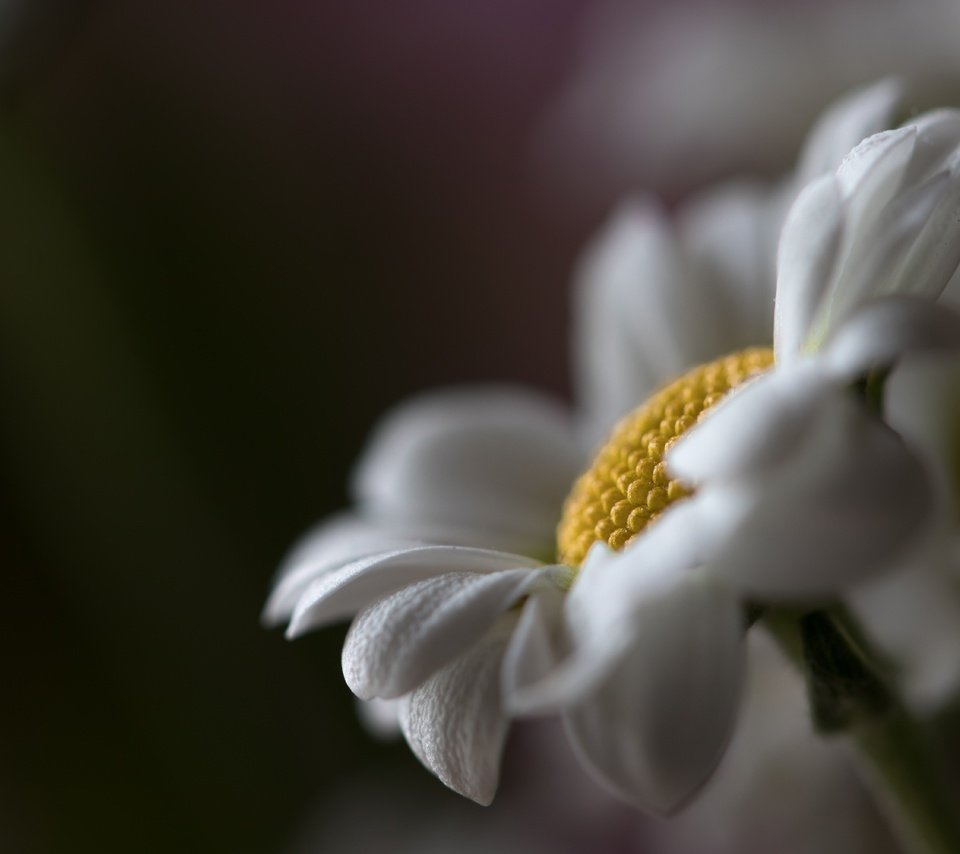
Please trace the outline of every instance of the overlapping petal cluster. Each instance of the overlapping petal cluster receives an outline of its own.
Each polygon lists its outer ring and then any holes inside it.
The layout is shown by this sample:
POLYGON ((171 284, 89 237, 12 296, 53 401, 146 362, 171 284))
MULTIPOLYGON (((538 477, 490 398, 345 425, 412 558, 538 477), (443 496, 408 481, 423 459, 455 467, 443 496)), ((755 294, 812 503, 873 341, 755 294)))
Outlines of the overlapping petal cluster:
POLYGON ((581 758, 611 788, 648 810, 668 813, 695 792, 719 761, 736 716, 743 667, 744 605, 838 599, 926 545, 931 511, 943 501, 917 431, 897 432, 874 393, 908 355, 950 353, 960 348, 960 320, 942 297, 960 262, 960 112, 938 110, 889 131, 897 86, 885 81, 829 110, 809 142, 796 177, 777 189, 730 185, 691 204, 674 228, 649 200, 623 210, 583 263, 578 314, 584 409, 576 416, 536 396, 499 389, 436 395, 410 404, 387 419, 371 442, 355 478, 357 509, 310 533, 286 561, 267 607, 267 620, 288 622, 291 637, 330 621, 354 617, 342 654, 346 682, 361 699, 394 701, 400 727, 417 756, 449 786, 484 804, 494 796, 500 750, 513 715, 559 712, 581 758), (690 489, 619 552, 598 541, 579 567, 551 562, 563 498, 589 461, 589 447, 617 418, 696 364, 746 346, 774 343, 774 367, 727 395, 667 451, 667 467, 690 489))

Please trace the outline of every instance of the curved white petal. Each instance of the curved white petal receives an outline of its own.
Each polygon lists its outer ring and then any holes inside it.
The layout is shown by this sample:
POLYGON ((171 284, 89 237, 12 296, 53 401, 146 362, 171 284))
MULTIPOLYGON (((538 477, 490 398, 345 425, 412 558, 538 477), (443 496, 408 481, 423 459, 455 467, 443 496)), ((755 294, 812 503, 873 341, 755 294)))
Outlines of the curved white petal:
POLYGON ((714 348, 712 352, 700 351, 704 359, 771 340, 776 268, 776 246, 781 224, 778 196, 766 186, 742 181, 731 181, 702 193, 687 201, 678 214, 678 226, 688 279, 712 298, 711 310, 712 326, 707 343, 714 348))
POLYGON ((691 572, 637 614, 635 642, 594 693, 566 711, 565 718, 572 742, 586 765, 613 791, 645 810, 663 815, 676 809, 703 784, 715 768, 730 737, 738 703, 742 672, 742 615, 736 598, 722 585, 700 572, 691 572))
POLYGON ((852 380, 871 369, 889 367, 904 355, 911 353, 960 351, 960 315, 948 307, 925 299, 905 297, 890 297, 867 304, 835 333, 826 346, 822 355, 824 363, 834 376, 852 380))
POLYGON ((278 569, 273 589, 264 610, 262 619, 267 624, 277 624, 290 617, 299 599, 314 581, 355 561, 380 554, 417 547, 426 543, 450 545, 469 545, 475 542, 475 535, 449 527, 430 525, 393 525, 382 522, 372 522, 351 514, 344 513, 325 520, 312 528, 294 545, 278 569))
POLYGON ((836 176, 844 195, 852 200, 851 211, 858 225, 863 226, 872 221, 873 215, 895 195, 902 185, 902 179, 909 165, 916 145, 917 131, 913 125, 894 129, 884 130, 864 139, 846 154, 837 169, 836 176))
MULTIPOLYGON (((875 283, 867 273, 873 271, 886 246, 877 233, 884 228, 896 230, 904 218, 886 209, 902 187, 902 181, 916 143, 916 128, 907 127, 881 133, 867 139, 850 152, 837 171, 836 178, 844 199, 844 233, 837 269, 829 291, 820 302, 817 313, 808 330, 805 345, 808 349, 816 349, 835 327, 845 319, 857 304, 869 296, 875 283)), ((922 221, 907 216, 906 221, 919 229, 922 221)), ((909 241, 903 237, 904 246, 909 246, 909 241)))
POLYGON ((705 563, 739 522, 739 510, 728 504, 717 508, 708 500, 680 503, 668 511, 639 538, 622 552, 614 553, 601 542, 592 547, 566 598, 564 612, 566 631, 554 648, 555 663, 537 678, 527 680, 505 695, 509 708, 516 714, 538 714, 562 709, 593 692, 635 643, 638 629, 649 613, 676 596, 682 597, 685 583, 694 568, 705 563))
POLYGON ((362 510, 374 518, 396 523, 443 524, 475 532, 474 544, 503 546, 505 538, 512 539, 518 550, 533 551, 552 547, 554 528, 561 503, 583 462, 571 419, 563 407, 538 394, 518 390, 481 388, 472 390, 453 390, 420 397, 395 410, 378 426, 355 473, 354 488, 362 510))
POLYGON ((303 592, 298 600, 287 630, 287 636, 293 638, 315 628, 351 616, 368 605, 411 584, 452 572, 492 573, 519 568, 536 568, 540 562, 517 555, 475 548, 442 546, 415 546, 373 555, 354 561, 315 579, 303 592))
POLYGON ((945 524, 951 528, 960 514, 960 354, 923 354, 907 357, 892 374, 886 385, 884 398, 887 420, 905 439, 924 461, 940 489, 945 524))
POLYGON ((934 298, 941 292, 953 270, 941 270, 941 255, 955 255, 955 249, 944 253, 937 242, 951 237, 942 233, 941 221, 950 220, 952 229, 956 229, 957 198, 960 193, 956 176, 939 173, 922 184, 901 193, 876 215, 870 234, 851 249, 845 263, 840 284, 836 287, 827 311, 819 319, 819 328, 813 331, 814 343, 822 341, 859 306, 871 299, 894 293, 913 292, 934 298), (929 274, 942 273, 939 281, 908 278, 925 271, 929 274))
POLYGON ((484 575, 469 573, 450 573, 407 586, 361 612, 352 624, 344 644, 342 657, 344 678, 355 694, 363 699, 397 697, 410 691, 477 640, 505 612, 526 594, 550 583, 547 572, 516 569, 484 575))
POLYGON ((372 523, 350 514, 342 514, 325 520, 308 531, 292 548, 277 571, 277 577, 263 612, 263 622, 273 626, 289 618, 300 597, 313 580, 357 559, 378 553, 416 545, 417 532, 407 530, 401 533, 387 526, 372 523))
POLYGON ((947 172, 941 173, 944 186, 937 200, 935 209, 929 212, 926 221, 903 260, 895 267, 895 276, 887 287, 889 293, 914 294, 931 299, 940 297, 960 264, 960 173, 955 166, 947 172))
POLYGON ((501 709, 499 681, 502 657, 516 621, 516 615, 507 615, 475 645, 413 691, 401 706, 400 725, 413 753, 445 784, 460 794, 486 806, 492 801, 498 783, 500 756, 509 724, 501 709))
POLYGON ((598 441, 616 421, 661 382, 661 369, 647 358, 646 328, 654 318, 648 315, 646 301, 651 279, 669 292, 681 285, 678 253, 667 223, 655 201, 643 198, 620 206, 584 253, 576 275, 574 318, 575 352, 578 392, 589 421, 590 441, 598 441))
POLYGON ((920 183, 938 171, 955 165, 957 160, 957 150, 960 145, 960 109, 936 109, 912 119, 908 123, 917 129, 917 142, 914 154, 903 182, 907 185, 920 183))
POLYGON ((824 397, 831 394, 819 371, 802 361, 772 370, 731 393, 685 434, 667 454, 669 470, 682 480, 695 484, 706 480, 742 478, 786 458, 803 439, 824 403, 824 397))
POLYGON ((812 323, 833 283, 844 227, 844 209, 838 183, 833 176, 827 175, 813 182, 803 189, 787 214, 779 243, 774 328, 775 351, 779 360, 789 359, 799 351, 812 323))
POLYGON ((923 467, 901 438, 850 397, 848 390, 829 386, 803 440, 783 459, 746 479, 704 485, 691 503, 711 497, 716 504, 746 505, 742 522, 711 562, 712 569, 745 593, 765 601, 796 598, 808 599, 840 591, 891 566, 922 532, 929 519, 933 491, 923 467))
POLYGON ((510 698, 527 687, 540 681, 556 667, 566 654, 568 644, 563 625, 564 592, 555 587, 547 587, 529 596, 522 609, 519 621, 505 653, 501 680, 503 698, 510 698))
POLYGON ((900 80, 893 78, 887 78, 853 92, 830 106, 817 122, 806 140, 798 169, 797 179, 802 185, 826 173, 835 171, 846 154, 864 139, 891 126, 895 110, 903 95, 903 86, 900 80))
POLYGON ((578 385, 588 420, 589 439, 595 441, 603 437, 620 417, 644 400, 655 388, 696 365, 730 349, 729 332, 718 318, 735 314, 728 295, 720 291, 718 281, 700 281, 696 268, 687 263, 676 233, 657 204, 646 198, 621 207, 584 257, 578 275, 575 312, 578 385))

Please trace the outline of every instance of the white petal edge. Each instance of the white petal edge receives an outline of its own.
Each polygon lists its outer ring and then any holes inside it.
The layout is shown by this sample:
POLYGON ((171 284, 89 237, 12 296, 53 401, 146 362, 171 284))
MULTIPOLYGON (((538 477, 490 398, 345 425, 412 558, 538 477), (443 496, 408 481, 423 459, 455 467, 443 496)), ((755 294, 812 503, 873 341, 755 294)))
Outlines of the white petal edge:
POLYGON ((814 181, 803 189, 787 213, 778 248, 777 275, 774 322, 774 348, 779 361, 789 360, 798 353, 835 277, 844 225, 844 207, 838 183, 832 175, 826 175, 814 181))
POLYGON ((822 355, 824 363, 833 375, 839 378, 852 380, 872 369, 890 367, 904 355, 928 352, 960 352, 960 314, 946 306, 918 297, 889 297, 866 305, 838 330, 827 344, 822 355))
POLYGON ((706 480, 741 478, 754 471, 768 467, 787 456, 801 443, 828 391, 823 378, 815 366, 801 362, 775 368, 729 394, 669 450, 666 459, 670 473, 694 485, 706 480))
POLYGON ((287 637, 293 638, 315 628, 349 617, 378 599, 392 594, 408 585, 446 573, 455 572, 490 573, 518 568, 535 568, 541 566, 537 560, 514 554, 474 548, 451 546, 415 546, 373 555, 347 564, 314 580, 304 591, 297 602, 287 630, 287 637))
POLYGON ((897 78, 886 78, 878 82, 852 92, 830 106, 822 115, 807 138, 800 160, 798 171, 798 181, 805 183, 825 173, 835 172, 846 153, 864 139, 891 126, 896 107, 903 97, 903 83, 897 78))
POLYGON ((572 419, 564 406, 535 391, 505 387, 481 387, 444 390, 412 399, 386 416, 375 430, 354 473, 353 488, 362 511, 374 519, 417 524, 440 524, 476 532, 475 545, 498 546, 512 537, 518 548, 536 548, 551 545, 557 512, 571 483, 582 465, 582 454, 572 419))
POLYGON ((342 514, 328 519, 313 527, 295 543, 277 571, 273 588, 263 611, 262 620, 265 625, 275 625, 289 618, 297 601, 313 580, 359 558, 415 544, 416 538, 401 536, 385 526, 376 525, 349 514, 342 514))
POLYGON ((508 610, 526 595, 552 583, 550 570, 513 569, 485 575, 470 573, 449 573, 407 586, 361 612, 354 621, 344 643, 342 658, 344 678, 353 692, 362 699, 377 697, 389 699, 408 693, 477 640, 508 610))
POLYGON ((740 481, 703 485, 689 503, 711 498, 720 508, 728 503, 745 507, 739 527, 712 559, 711 568, 742 593, 763 601, 806 601, 839 594, 856 583, 891 568, 921 536, 929 522, 934 491, 922 465, 899 436, 852 398, 846 388, 830 386, 803 442, 779 463, 740 481))
POLYGON ((508 721, 502 710, 500 698, 500 673, 503 654, 517 619, 515 615, 507 615, 480 641, 413 691, 401 706, 400 721, 401 728, 414 754, 448 787, 482 805, 491 804, 498 785, 500 758, 508 727, 508 721))
POLYGON ((731 736, 741 689, 743 662, 741 609, 735 596, 721 584, 698 571, 684 577, 676 588, 638 618, 636 640, 594 693, 564 713, 569 736, 581 760, 609 789, 642 809, 662 816, 675 811, 703 785, 716 767, 731 736))

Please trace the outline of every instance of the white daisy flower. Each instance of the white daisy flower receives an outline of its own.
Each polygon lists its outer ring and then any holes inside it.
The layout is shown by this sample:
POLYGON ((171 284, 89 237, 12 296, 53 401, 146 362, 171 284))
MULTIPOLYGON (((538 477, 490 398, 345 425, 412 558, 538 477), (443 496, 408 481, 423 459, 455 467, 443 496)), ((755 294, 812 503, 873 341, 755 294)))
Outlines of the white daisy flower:
MULTIPOLYGON (((892 565, 920 536, 934 504, 928 474, 915 453, 851 387, 889 371, 906 352, 960 349, 960 317, 936 302, 960 263, 960 179, 956 164, 960 135, 960 113, 944 111, 922 116, 908 127, 871 136, 849 152, 836 172, 817 178, 802 191, 788 214, 779 245, 774 348, 741 351, 690 371, 624 419, 569 497, 559 529, 560 557, 575 565, 587 557, 567 601, 566 621, 574 652, 541 662, 536 676, 519 680, 510 702, 519 711, 567 709, 572 737, 585 757, 619 793, 646 805, 660 793, 669 806, 706 776, 722 751, 735 706, 740 672, 738 615, 743 601, 766 605, 794 600, 831 602, 861 581, 892 565), (657 752, 677 740, 668 768, 657 763, 657 752)), ((663 340, 660 311, 647 312, 651 340, 663 340)))
MULTIPOLYGON (((930 492, 922 467, 897 435, 848 388, 906 350, 955 342, 956 320, 933 303, 957 262, 948 247, 957 225, 953 113, 921 117, 911 128, 871 137, 801 193, 783 230, 774 321, 772 244, 784 209, 779 194, 728 188, 691 207, 675 235, 649 205, 623 215, 584 269, 590 289, 583 320, 588 413, 577 426, 564 410, 539 398, 501 391, 438 396, 409 405, 381 426, 357 471, 357 510, 309 534, 286 562, 264 614, 272 622, 289 620, 289 636, 353 615, 343 657, 345 679, 360 699, 395 701, 400 725, 415 754, 449 786, 483 804, 491 801, 509 714, 559 710, 583 761, 611 788, 651 812, 671 812, 702 784, 720 759, 735 718, 743 668, 744 600, 835 594, 875 572, 917 535, 930 492), (623 421, 584 475, 583 436, 671 381, 623 421), (914 303, 874 299, 909 287, 919 295, 914 303), (776 348, 743 346, 770 341, 776 326, 776 348)), ((874 131, 893 106, 892 88, 884 83, 831 112, 812 138, 801 174, 807 178, 829 170, 829 160, 874 131)))

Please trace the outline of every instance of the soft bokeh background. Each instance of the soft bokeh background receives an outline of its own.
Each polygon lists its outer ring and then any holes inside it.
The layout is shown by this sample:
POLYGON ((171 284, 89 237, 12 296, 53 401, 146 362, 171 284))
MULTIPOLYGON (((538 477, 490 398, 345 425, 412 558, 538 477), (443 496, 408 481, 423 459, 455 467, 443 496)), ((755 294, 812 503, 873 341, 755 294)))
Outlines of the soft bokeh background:
MULTIPOLYGON (((623 145, 612 145, 599 118, 577 119, 584 84, 573 84, 596 48, 600 4, 581 0, 453 2, 195 0, 181 3, 36 1, 0 11, 0 557, 8 584, 2 598, 4 698, 0 704, 0 849, 19 852, 310 851, 312 837, 339 851, 354 845, 331 815, 392 822, 399 792, 420 811, 451 810, 437 825, 475 821, 480 809, 463 803, 423 772, 402 745, 378 745, 361 730, 339 672, 340 628, 290 644, 257 622, 271 576, 285 549, 312 521, 345 504, 349 468, 374 420, 391 403, 419 389, 452 382, 512 380, 567 394, 567 289, 577 251, 622 189, 654 174, 622 168, 623 145)), ((599 825, 615 837, 624 815, 601 804, 589 829, 563 828, 570 843, 594 851, 599 825)), ((536 786, 522 749, 508 768, 508 787, 536 786)), ((756 161, 765 172, 789 161, 794 138, 756 161)), ((698 180, 750 159, 740 154, 697 173, 698 180)), ((667 193, 695 183, 663 173, 667 193)))
POLYGON ((424 773, 404 747, 377 745, 361 730, 339 673, 340 628, 290 645, 257 621, 273 571, 285 549, 311 522, 346 503, 346 475, 374 419, 392 402, 418 389, 456 381, 512 379, 563 391, 566 374, 565 320, 567 271, 595 212, 559 208, 540 190, 531 170, 530 131, 568 62, 580 1, 490 2, 198 2, 136 2, 27 7, 24 20, 10 15, 0 134, 0 462, 3 491, 0 546, 7 588, 2 598, 4 697, 0 709, 0 849, 27 852, 187 851, 274 852, 293 842, 307 813, 365 770, 387 768, 442 800, 456 798, 424 773))

